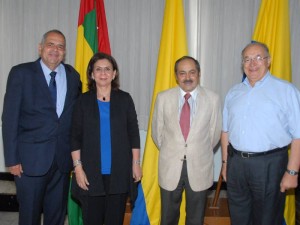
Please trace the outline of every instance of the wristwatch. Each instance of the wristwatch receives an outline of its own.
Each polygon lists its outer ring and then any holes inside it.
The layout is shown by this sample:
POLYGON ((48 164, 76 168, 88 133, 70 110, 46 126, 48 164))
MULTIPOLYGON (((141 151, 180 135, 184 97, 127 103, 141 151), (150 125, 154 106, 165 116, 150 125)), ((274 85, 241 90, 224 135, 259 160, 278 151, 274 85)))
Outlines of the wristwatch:
POLYGON ((294 170, 291 170, 287 169, 286 172, 291 175, 294 176, 299 174, 300 173, 294 170))

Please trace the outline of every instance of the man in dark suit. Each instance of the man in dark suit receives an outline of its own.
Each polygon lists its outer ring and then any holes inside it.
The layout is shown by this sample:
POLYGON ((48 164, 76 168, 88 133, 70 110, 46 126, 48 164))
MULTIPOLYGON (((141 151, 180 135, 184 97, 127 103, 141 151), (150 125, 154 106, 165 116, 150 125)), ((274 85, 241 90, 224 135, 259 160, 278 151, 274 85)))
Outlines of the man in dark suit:
POLYGON ((72 66, 63 63, 66 45, 65 37, 59 30, 52 30, 45 33, 38 48, 40 57, 37 61, 21 64, 13 67, 10 72, 8 78, 3 110, 2 122, 5 162, 8 169, 15 178, 19 208, 19 225, 36 225, 41 223, 41 213, 45 214, 43 225, 60 225, 64 224, 69 183, 69 173, 72 167, 69 138, 70 134, 71 116, 74 103, 81 90, 81 83, 78 74, 72 66))

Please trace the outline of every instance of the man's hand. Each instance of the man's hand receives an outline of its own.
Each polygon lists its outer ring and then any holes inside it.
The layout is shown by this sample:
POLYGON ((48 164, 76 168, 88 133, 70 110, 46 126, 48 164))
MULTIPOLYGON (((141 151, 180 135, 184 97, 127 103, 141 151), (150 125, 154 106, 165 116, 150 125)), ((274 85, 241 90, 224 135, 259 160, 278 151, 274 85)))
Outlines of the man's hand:
POLYGON ((222 175, 224 181, 227 182, 227 175, 226 177, 227 169, 227 163, 222 163, 221 175, 222 175))
POLYGON ((280 191, 283 192, 287 191, 288 190, 294 188, 296 188, 298 184, 298 175, 293 175, 295 176, 288 174, 286 171, 281 181, 280 186, 280 191))
POLYGON ((22 166, 23 165, 19 164, 14 166, 8 167, 9 172, 13 175, 16 176, 18 176, 20 179, 22 172, 23 174, 22 166))

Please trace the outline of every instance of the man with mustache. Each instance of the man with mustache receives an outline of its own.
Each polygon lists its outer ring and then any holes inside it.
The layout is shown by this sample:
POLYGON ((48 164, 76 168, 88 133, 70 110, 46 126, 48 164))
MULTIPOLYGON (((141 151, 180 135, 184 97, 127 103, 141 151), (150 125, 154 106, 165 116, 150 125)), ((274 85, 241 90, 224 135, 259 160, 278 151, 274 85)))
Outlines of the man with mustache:
POLYGON ((219 98, 217 94, 199 85, 200 81, 200 66, 197 60, 189 56, 184 56, 175 62, 175 73, 178 86, 162 92, 157 95, 153 116, 152 125, 152 138, 160 152, 159 157, 159 166, 158 171, 161 194, 162 211, 161 212, 161 225, 173 225, 178 224, 183 190, 185 190, 186 204, 186 225, 203 225, 207 190, 213 183, 213 147, 219 142, 221 131, 221 107, 219 98))

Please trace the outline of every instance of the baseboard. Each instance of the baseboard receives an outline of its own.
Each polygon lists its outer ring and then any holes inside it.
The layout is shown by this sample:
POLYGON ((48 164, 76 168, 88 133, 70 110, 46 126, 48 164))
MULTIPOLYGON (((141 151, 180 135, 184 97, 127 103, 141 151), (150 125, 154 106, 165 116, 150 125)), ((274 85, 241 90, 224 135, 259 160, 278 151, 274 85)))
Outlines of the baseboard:
POLYGON ((0 211, 17 212, 18 212, 19 206, 17 200, 16 195, 0 194, 0 211))
MULTIPOLYGON (((0 193, 0 211, 17 212, 19 207, 18 205, 17 198, 15 194, 12 194, 0 193)), ((14 179, 13 175, 7 172, 0 172, 0 181, 14 181, 14 179)))
MULTIPOLYGON (((208 189, 211 190, 216 190, 218 182, 217 181, 213 183, 213 185, 208 189)), ((221 186, 221 190, 227 190, 227 187, 226 182, 222 182, 221 186)))
POLYGON ((7 172, 0 172, 0 180, 13 181, 14 179, 13 175, 7 172))

